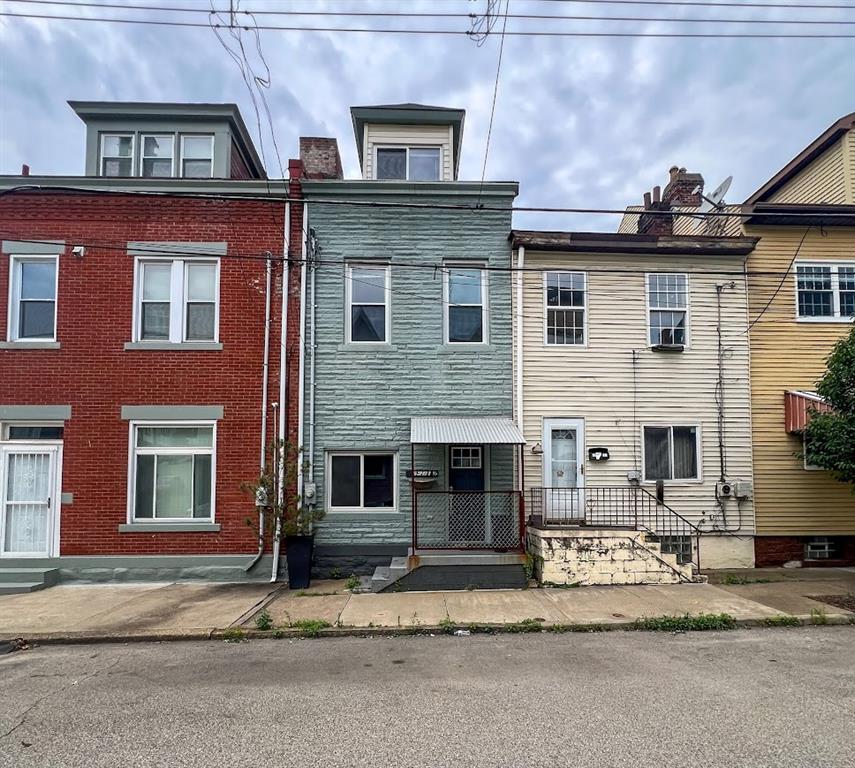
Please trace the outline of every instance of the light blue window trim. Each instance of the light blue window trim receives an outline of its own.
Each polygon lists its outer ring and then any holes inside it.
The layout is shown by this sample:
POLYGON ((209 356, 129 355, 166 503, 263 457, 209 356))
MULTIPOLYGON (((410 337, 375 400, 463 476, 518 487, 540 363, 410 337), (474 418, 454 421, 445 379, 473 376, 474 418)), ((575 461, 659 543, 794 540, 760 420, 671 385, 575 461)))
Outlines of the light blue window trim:
POLYGON ((6 240, 2 241, 2 253, 10 255, 56 255, 65 251, 65 241, 61 240, 42 240, 34 239, 31 241, 22 241, 6 240))
POLYGON ((71 419, 72 407, 68 405, 0 405, 0 421, 30 420, 45 421, 62 421, 71 419))
POLYGON ((122 405, 121 410, 121 420, 161 420, 168 421, 191 420, 222 420, 224 409, 222 405, 197 406, 187 405, 176 406, 154 405, 122 405))

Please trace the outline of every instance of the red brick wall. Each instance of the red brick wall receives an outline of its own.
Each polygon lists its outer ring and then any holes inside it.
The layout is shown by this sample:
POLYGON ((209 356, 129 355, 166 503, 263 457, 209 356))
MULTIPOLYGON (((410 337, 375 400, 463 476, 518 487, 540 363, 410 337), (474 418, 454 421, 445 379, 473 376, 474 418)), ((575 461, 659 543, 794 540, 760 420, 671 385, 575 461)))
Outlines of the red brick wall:
MULTIPOLYGON (((789 561, 804 561, 805 551, 805 545, 810 537, 778 536, 756 536, 754 540, 755 548, 755 561, 756 567, 773 567, 780 566, 789 561)), ((855 537, 835 537, 839 543, 839 557, 828 565, 855 564, 855 537)), ((824 561, 808 561, 812 564, 821 565, 824 561)))
MULTIPOLYGON (((59 350, 0 350, 0 404, 72 404, 72 417, 65 428, 62 491, 74 493, 74 504, 61 507, 61 555, 138 554, 220 554, 253 552, 257 547, 255 533, 244 521, 255 518, 254 503, 239 490, 240 483, 257 477, 259 457, 264 311, 265 260, 222 258, 220 280, 220 338, 224 350, 211 352, 124 351, 123 345, 131 339, 134 259, 127 255, 127 241, 226 241, 229 253, 260 257, 268 251, 280 259, 283 253, 284 204, 256 201, 33 193, 0 197, 0 240, 53 239, 66 241, 59 268, 58 319, 59 350), (219 533, 118 533, 117 526, 126 522, 129 426, 119 415, 121 405, 223 405, 225 414, 217 429, 216 520, 222 527, 219 533), (70 255, 72 245, 86 245, 83 259, 70 255)), ((278 401, 282 262, 274 262, 269 401, 278 401)), ((0 266, 0 337, 5 338, 9 271, 6 256, 0 266)), ((269 440, 276 425, 269 411, 269 440)), ((299 312, 299 288, 291 310, 299 312)), ((288 345, 297 345, 296 333, 288 345)))

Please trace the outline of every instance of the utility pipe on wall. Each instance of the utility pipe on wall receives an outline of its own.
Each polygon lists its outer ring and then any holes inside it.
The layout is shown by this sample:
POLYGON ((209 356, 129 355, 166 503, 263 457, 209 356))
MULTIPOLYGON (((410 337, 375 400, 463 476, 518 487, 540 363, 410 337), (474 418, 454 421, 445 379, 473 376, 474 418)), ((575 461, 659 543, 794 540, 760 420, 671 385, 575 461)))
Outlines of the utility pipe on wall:
MULTIPOLYGON (((306 236, 301 238, 301 290, 299 332, 300 343, 299 348, 298 377, 298 462, 299 466, 297 491, 299 502, 302 506, 303 500, 304 476, 304 426, 305 418, 304 411, 305 389, 305 342, 307 281, 306 236)), ((307 204, 303 203, 303 233, 307 232, 307 204)))
MULTIPOLYGON (((315 402, 315 388, 316 334, 315 330, 316 322, 316 284, 314 258, 315 254, 315 244, 313 241, 311 255, 313 262, 310 268, 311 281, 310 286, 310 297, 311 327, 309 344, 311 353, 310 376, 310 387, 309 396, 310 400, 309 411, 309 481, 314 484, 315 402)), ((307 222, 306 230, 313 239, 312 231, 307 222)))
MULTIPOLYGON (((523 305, 524 286, 523 282, 524 272, 525 246, 518 246, 516 286, 517 302, 516 347, 516 402, 517 424, 520 431, 524 435, 523 376, 523 322, 524 318, 523 305)), ((520 490, 524 492, 524 475, 521 461, 519 471, 520 490)))

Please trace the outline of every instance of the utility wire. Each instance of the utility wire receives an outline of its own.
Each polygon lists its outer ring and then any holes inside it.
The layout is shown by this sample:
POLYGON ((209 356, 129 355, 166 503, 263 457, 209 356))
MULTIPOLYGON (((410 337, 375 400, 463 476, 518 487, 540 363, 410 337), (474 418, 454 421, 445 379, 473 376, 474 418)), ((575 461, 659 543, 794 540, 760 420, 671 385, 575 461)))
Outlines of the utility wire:
MULTIPOLYGON (((247 31, 254 29, 262 31, 302 32, 351 33, 364 34, 469 36, 470 30, 378 28, 281 26, 271 25, 225 24, 170 20, 91 17, 83 16, 37 14, 0 11, 0 17, 47 20, 164 26, 180 28, 233 28, 238 27, 247 31)), ((820 33, 816 34, 794 33, 674 32, 612 32, 536 30, 515 30, 504 33, 509 36, 523 37, 578 38, 664 38, 747 39, 844 39, 855 38, 855 34, 843 33, 820 33)))
POLYGON ((506 0, 505 5, 505 9, 499 47, 498 57, 496 71, 488 129, 486 139, 483 164, 477 204, 480 206, 485 179, 492 131, 495 113, 505 38, 507 25, 509 4, 510 0, 506 0))

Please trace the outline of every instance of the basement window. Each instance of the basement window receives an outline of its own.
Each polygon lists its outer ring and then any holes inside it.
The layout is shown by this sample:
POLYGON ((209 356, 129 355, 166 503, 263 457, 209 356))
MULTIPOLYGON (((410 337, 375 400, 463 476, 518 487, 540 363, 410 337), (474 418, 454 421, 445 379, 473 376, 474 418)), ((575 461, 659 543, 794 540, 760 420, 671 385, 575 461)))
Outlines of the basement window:
POLYGON ((805 560, 827 560, 836 558, 838 554, 837 542, 832 538, 828 537, 815 537, 806 542, 805 547, 805 560))
POLYGON ((676 555, 678 564, 684 564, 692 562, 693 552, 692 537, 688 536, 671 535, 669 536, 662 536, 659 538, 660 548, 662 553, 676 555))

